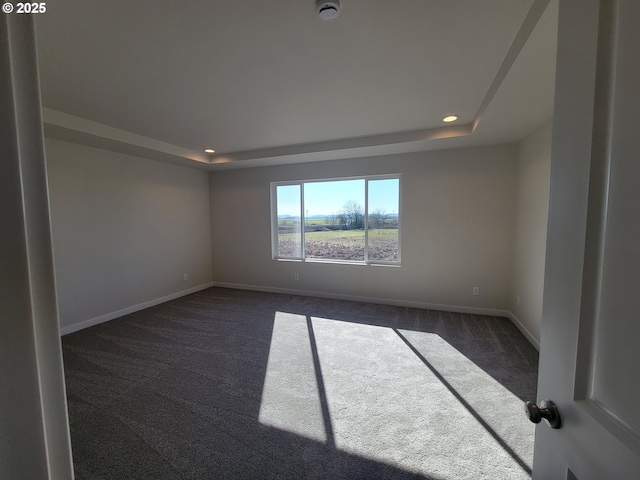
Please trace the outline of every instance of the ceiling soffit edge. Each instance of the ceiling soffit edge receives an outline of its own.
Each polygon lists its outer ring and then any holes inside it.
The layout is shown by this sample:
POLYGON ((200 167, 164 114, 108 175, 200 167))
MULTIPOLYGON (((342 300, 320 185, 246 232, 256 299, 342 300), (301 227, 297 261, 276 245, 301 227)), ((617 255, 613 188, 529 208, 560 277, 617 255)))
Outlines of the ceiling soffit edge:
POLYGON ((256 166, 260 159, 268 160, 267 164, 291 163, 293 157, 298 156, 315 157, 323 152, 332 152, 326 159, 352 158, 356 152, 365 150, 371 154, 375 154, 376 147, 384 147, 385 153, 393 152, 395 147, 410 143, 472 135, 477 128, 484 114, 551 0, 534 0, 484 97, 472 123, 381 134, 251 150, 209 155, 84 119, 43 107, 43 122, 47 136, 101 148, 106 148, 123 153, 161 161, 203 168, 213 169, 235 163, 240 167, 243 162, 256 166))

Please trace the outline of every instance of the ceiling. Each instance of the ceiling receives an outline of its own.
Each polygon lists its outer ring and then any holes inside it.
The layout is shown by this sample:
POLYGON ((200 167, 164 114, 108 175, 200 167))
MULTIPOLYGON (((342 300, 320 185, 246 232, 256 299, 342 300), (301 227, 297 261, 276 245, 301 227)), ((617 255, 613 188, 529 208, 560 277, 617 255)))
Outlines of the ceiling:
POLYGON ((50 136, 140 156, 213 170, 408 152, 519 141, 552 115, 558 0, 522 0, 343 0, 339 18, 325 22, 318 17, 314 0, 134 0, 58 0, 47 4, 47 12, 36 19, 45 132, 50 136), (441 119, 451 113, 460 116, 455 124, 445 125, 441 119), (204 148, 215 148, 216 154, 205 155, 204 148))

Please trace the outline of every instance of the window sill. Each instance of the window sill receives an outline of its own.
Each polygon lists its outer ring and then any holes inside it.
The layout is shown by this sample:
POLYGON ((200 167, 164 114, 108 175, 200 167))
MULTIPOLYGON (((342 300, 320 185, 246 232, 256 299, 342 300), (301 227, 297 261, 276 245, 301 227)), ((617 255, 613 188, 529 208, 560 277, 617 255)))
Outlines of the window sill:
POLYGON ((401 263, 393 262, 371 262, 357 261, 341 260, 319 259, 309 259, 287 258, 273 258, 273 260, 280 262, 308 263, 327 264, 347 265, 364 266, 393 267, 401 267, 401 263))

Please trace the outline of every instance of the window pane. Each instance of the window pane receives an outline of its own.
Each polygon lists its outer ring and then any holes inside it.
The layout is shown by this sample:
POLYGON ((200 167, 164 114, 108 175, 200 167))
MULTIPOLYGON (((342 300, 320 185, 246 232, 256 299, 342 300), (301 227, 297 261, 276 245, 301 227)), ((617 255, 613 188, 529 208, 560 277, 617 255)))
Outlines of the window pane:
POLYGON ((278 257, 292 257, 299 258, 302 256, 301 243, 301 222, 300 216, 301 206, 300 185, 282 185, 276 187, 277 211, 277 226, 278 246, 277 253, 278 257))
POLYGON ((364 231, 364 197, 365 183, 364 179, 352 180, 304 183, 305 249, 305 258, 355 261, 364 261, 365 236, 364 231))
POLYGON ((369 261, 399 261, 399 238, 398 234, 399 216, 399 179, 392 179, 370 180, 368 184, 368 257, 369 261))

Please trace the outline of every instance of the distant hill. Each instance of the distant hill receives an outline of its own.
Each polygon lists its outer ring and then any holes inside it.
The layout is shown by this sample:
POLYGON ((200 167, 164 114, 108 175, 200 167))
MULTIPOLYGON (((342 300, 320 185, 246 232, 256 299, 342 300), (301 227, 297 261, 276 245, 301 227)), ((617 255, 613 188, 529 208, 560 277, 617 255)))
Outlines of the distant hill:
MULTIPOLYGON (((329 219, 334 215, 310 215, 305 217, 306 220, 325 220, 329 219)), ((280 220, 299 220, 300 218, 299 216, 285 215, 279 215, 277 218, 280 220)), ((385 218, 397 218, 399 214, 395 213, 388 213, 385 218)))

